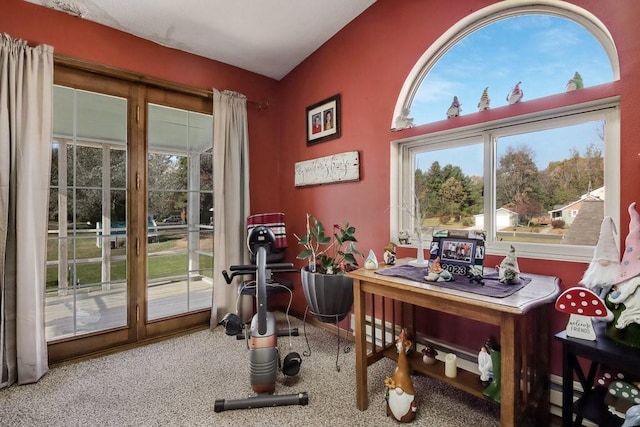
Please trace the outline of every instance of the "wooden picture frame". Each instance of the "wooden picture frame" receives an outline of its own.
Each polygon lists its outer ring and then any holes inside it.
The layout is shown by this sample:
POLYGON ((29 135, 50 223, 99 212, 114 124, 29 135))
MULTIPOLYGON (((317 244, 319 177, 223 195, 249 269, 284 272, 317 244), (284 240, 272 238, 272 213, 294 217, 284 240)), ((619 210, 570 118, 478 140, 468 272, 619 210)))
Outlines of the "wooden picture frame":
POLYGON ((341 98, 339 93, 335 95, 323 100, 306 108, 307 145, 311 145, 339 138, 341 135, 341 98))

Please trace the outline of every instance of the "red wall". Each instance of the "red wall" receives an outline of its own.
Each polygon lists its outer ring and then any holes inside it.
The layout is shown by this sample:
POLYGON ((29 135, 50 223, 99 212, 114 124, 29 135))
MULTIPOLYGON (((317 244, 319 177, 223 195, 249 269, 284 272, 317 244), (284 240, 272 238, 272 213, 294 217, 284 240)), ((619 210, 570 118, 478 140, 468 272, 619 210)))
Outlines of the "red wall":
MULTIPOLYGON (((372 247, 381 260, 382 250, 389 240, 389 196, 390 141, 480 121, 477 114, 469 114, 452 121, 445 121, 396 132, 390 132, 393 112, 401 87, 409 72, 429 46, 449 28, 462 18, 494 2, 490 0, 459 0, 455 2, 409 0, 403 1, 379 0, 283 79, 281 83, 282 111, 282 141, 286 141, 287 150, 282 150, 280 184, 282 191, 282 207, 287 216, 290 232, 303 232, 305 213, 312 213, 328 225, 346 220, 356 227, 361 250, 366 253, 372 247), (294 187, 294 162, 357 149, 361 154, 361 178, 359 182, 299 188, 294 187), (307 147, 305 141, 305 107, 336 93, 342 95, 342 135, 339 139, 307 147)), ((640 6, 633 0, 616 1, 614 8, 609 2, 592 1, 571 1, 596 15, 610 29, 620 56, 621 80, 576 92, 548 97, 490 110, 491 117, 482 114, 481 120, 512 116, 589 99, 621 95, 621 155, 620 170, 623 184, 621 190, 621 236, 626 236, 629 221, 625 214, 629 203, 640 198, 637 183, 639 177, 640 149, 637 139, 640 129, 639 111, 640 39, 637 24, 640 18, 640 6)), ((543 260, 519 259, 520 268, 524 271, 561 277, 563 288, 576 285, 586 268, 586 264, 543 260)), ((442 323, 435 334, 452 338, 472 348, 479 348, 491 328, 470 322, 436 318, 442 323)), ((553 312, 551 333, 564 329, 567 320, 566 316, 553 312)), ((553 342, 553 372, 560 374, 560 347, 553 342)), ((415 256, 415 250, 402 250, 398 256, 415 256)), ((496 265, 501 259, 489 256, 488 265, 496 265)))
MULTIPOLYGON (((36 44, 51 44, 58 53, 202 88, 232 89, 245 94, 252 100, 266 99, 271 107, 264 112, 249 108, 251 164, 251 200, 253 213, 280 209, 287 214, 290 253, 295 256, 298 248, 292 233, 303 233, 306 212, 312 213, 326 224, 348 221, 357 227, 361 250, 366 253, 372 247, 381 260, 382 247, 389 241, 389 193, 390 141, 479 121, 478 115, 470 114, 453 121, 445 121, 396 132, 389 129, 398 95, 406 76, 426 49, 458 20, 498 0, 459 0, 452 2, 430 0, 379 0, 308 58, 280 82, 214 61, 164 47, 112 29, 18 0, 3 0, 0 12, 0 31, 36 44), (299 188, 294 187, 294 162, 355 150, 360 151, 361 177, 359 182, 299 188), (336 93, 342 94, 342 135, 339 139, 306 147, 304 108, 336 93)), ((570 93, 529 101, 483 113, 483 120, 525 113, 594 97, 621 95, 621 236, 626 236, 629 224, 624 214, 629 203, 638 199, 640 116, 640 84, 640 36, 637 25, 640 20, 640 7, 635 0, 619 0, 614 3, 597 0, 575 0, 571 2, 591 12, 605 24, 613 36, 620 57, 621 81, 570 93)), ((528 272, 559 276, 564 288, 577 284, 587 264, 519 259, 521 269, 528 272)), ((468 322, 448 321, 439 328, 441 332, 466 330, 455 338, 475 349, 492 329, 468 322)), ((554 312, 551 333, 563 330, 567 318, 554 312)), ((554 373, 561 372, 558 346, 553 342, 554 373)), ((302 292, 298 289, 294 306, 300 311, 305 307, 302 292)), ((398 256, 413 256, 416 251, 403 250, 398 256)), ((489 266, 500 260, 489 258, 489 266)))

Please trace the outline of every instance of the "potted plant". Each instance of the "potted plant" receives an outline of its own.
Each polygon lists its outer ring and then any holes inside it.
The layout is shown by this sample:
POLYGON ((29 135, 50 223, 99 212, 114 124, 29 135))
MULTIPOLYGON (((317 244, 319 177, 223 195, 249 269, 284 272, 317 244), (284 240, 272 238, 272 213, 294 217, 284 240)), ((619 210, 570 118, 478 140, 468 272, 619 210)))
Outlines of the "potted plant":
POLYGON ((351 279, 345 276, 345 272, 358 268, 357 256, 363 256, 356 247, 355 228, 347 222, 342 226, 334 225, 333 236, 325 235, 326 230, 322 223, 314 217, 307 213, 306 234, 300 237, 294 234, 298 241, 304 248, 297 258, 307 260, 309 264, 301 270, 301 276, 304 293, 309 309, 316 318, 323 322, 332 323, 340 321, 345 318, 350 311, 353 303, 353 284, 351 279))

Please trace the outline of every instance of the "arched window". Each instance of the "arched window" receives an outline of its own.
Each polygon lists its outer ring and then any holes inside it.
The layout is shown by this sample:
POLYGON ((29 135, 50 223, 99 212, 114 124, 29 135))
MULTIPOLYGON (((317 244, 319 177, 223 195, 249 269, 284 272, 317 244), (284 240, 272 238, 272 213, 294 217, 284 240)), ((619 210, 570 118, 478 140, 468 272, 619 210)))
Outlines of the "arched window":
POLYGON ((509 246, 517 242, 521 254, 532 257, 588 261, 598 237, 599 225, 606 214, 617 222, 619 214, 619 143, 618 100, 613 98, 591 100, 516 116, 505 111, 492 120, 482 120, 488 96, 490 109, 509 108, 514 89, 520 89, 521 102, 617 80, 620 76, 617 55, 611 35, 595 16, 573 5, 543 0, 534 5, 518 6, 516 2, 499 2, 464 18, 438 39, 419 60, 405 82, 397 102, 392 125, 393 129, 451 119, 441 131, 394 142, 392 205, 400 207, 391 219, 392 234, 404 230, 441 232, 454 229, 486 234, 487 253, 504 253, 509 246), (417 224, 413 205, 414 195, 418 196, 425 220, 417 224), (476 114, 471 124, 456 126, 457 115, 476 114), (453 111, 454 100, 463 110, 453 111))

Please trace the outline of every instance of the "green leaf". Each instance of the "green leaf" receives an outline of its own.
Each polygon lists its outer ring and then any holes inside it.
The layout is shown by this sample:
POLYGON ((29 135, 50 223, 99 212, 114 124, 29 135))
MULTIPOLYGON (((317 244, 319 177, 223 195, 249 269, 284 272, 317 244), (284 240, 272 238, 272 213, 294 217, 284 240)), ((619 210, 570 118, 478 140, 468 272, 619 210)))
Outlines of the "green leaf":
POLYGON ((310 258, 313 256, 313 252, 310 250, 307 249, 303 251, 297 256, 297 259, 305 259, 310 258))

